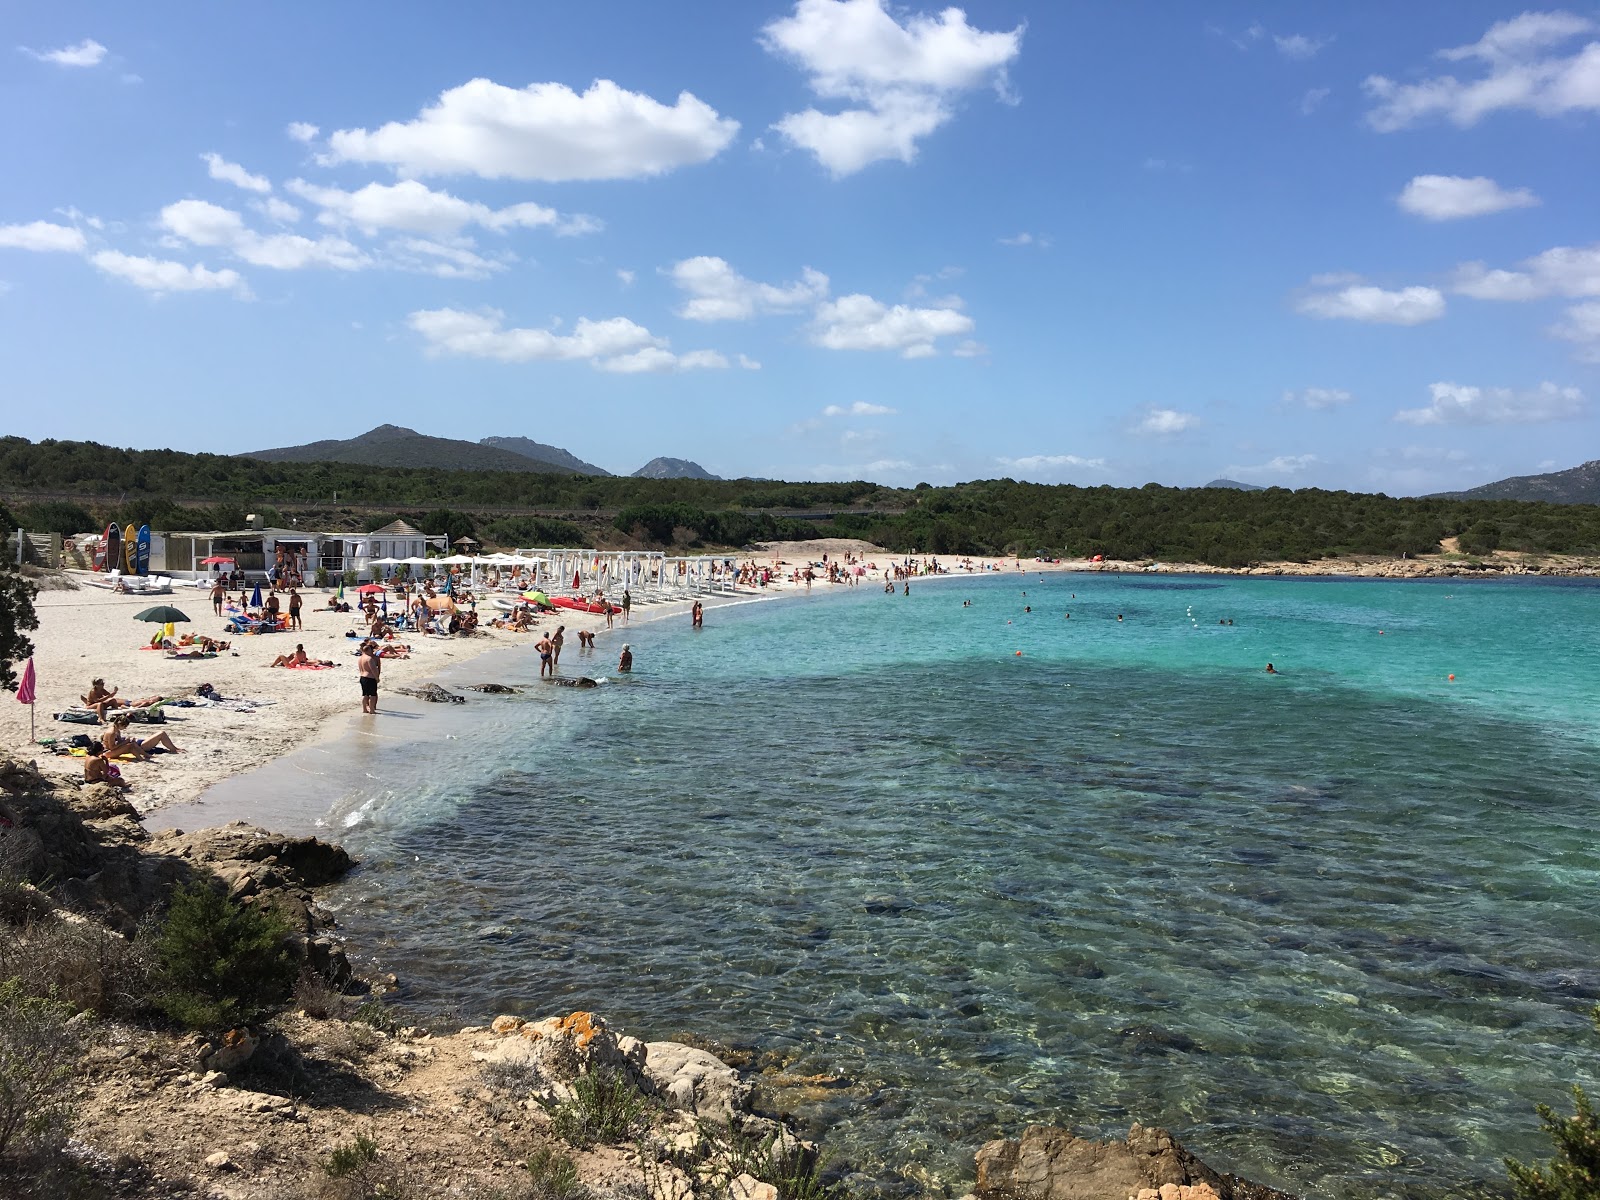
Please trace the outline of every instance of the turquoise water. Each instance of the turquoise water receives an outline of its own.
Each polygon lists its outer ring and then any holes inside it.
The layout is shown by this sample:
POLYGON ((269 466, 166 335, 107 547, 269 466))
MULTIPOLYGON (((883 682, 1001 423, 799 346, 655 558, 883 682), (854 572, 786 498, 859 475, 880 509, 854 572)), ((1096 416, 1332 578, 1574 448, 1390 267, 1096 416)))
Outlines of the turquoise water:
MULTIPOLYGON (((859 590, 709 611, 704 631, 638 625, 629 632, 639 673, 590 692, 544 689, 410 722, 331 790, 333 822, 365 866, 334 899, 351 939, 399 971, 414 1002, 471 1016, 591 1008, 646 1038, 687 1031, 755 1049, 790 1075, 838 1074, 847 1088, 774 1093, 875 1190, 961 1193, 981 1142, 1039 1120, 1109 1134, 1136 1120, 1168 1126, 1213 1164, 1309 1195, 1433 1197, 1501 1179, 1500 1156, 1543 1153, 1531 1106, 1598 1072, 1585 1012, 1600 996, 1600 848, 1595 844, 1600 590, 1586 583, 1447 583, 1016 575, 913 583, 910 597, 859 590)), ((604 675, 621 635, 604 653, 563 665, 604 675)), ((522 656, 486 677, 534 674, 522 656)))

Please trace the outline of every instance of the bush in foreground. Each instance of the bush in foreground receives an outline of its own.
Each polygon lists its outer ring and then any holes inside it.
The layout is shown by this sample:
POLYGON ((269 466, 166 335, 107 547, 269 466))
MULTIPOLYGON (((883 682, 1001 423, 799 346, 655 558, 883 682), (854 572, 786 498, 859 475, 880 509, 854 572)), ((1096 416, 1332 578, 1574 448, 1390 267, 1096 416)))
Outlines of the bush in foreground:
POLYGON ((286 1000, 299 972, 284 942, 290 930, 279 918, 235 903, 206 882, 198 882, 177 888, 154 946, 162 977, 157 1006, 171 1018, 196 1030, 209 1030, 253 1020, 286 1000))
POLYGON ((572 1098, 557 1104, 553 1110, 551 1130, 558 1137, 583 1150, 598 1144, 616 1144, 627 1140, 642 1130, 645 1123, 646 1100, 621 1072, 598 1070, 581 1075, 572 1082, 572 1098))
MULTIPOLYGON (((1519 1200, 1600 1200, 1600 1118, 1582 1087, 1573 1085, 1575 1112, 1571 1117, 1563 1117, 1547 1105, 1539 1105, 1537 1110, 1556 1151, 1556 1157, 1543 1166, 1524 1164, 1510 1158, 1506 1163, 1519 1200)), ((1590 1015, 1600 1030, 1600 1005, 1590 1015)))
POLYGON ((27 994, 20 980, 13 978, 0 982, 0 1158, 35 1143, 62 1139, 71 1123, 73 1109, 70 1082, 82 1053, 82 1042, 77 1029, 68 1022, 73 1013, 69 1005, 27 994))

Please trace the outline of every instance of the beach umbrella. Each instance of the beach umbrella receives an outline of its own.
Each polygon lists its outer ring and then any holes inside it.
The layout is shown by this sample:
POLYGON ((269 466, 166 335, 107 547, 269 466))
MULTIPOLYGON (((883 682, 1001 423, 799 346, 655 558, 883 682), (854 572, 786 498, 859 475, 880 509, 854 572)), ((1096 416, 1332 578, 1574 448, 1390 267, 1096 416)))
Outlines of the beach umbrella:
POLYGON ((228 556, 217 556, 213 555, 201 560, 202 565, 218 565, 226 563, 231 564, 237 561, 233 558, 228 556))
POLYGON ((36 694, 36 676, 34 662, 30 656, 25 665, 16 695, 18 702, 28 705, 30 709, 30 742, 34 740, 34 722, 36 694))
POLYGON ((537 590, 529 590, 521 593, 521 598, 533 604, 546 605, 550 603, 548 596, 545 592, 537 590))
POLYGON ((342 602, 344 598, 344 582, 342 576, 337 590, 336 597, 338 600, 342 602))
POLYGON ((262 595, 259 582, 255 585, 250 602, 250 607, 259 608, 262 606, 262 595))
POLYGON ((383 595, 387 592, 383 585, 375 583, 369 583, 356 588, 357 593, 363 595, 383 595))
POLYGON ((134 620, 154 623, 169 624, 176 622, 188 623, 190 619, 177 608, 167 605, 160 605, 145 610, 135 615, 134 620))
POLYGON ((581 590, 581 582, 580 573, 575 569, 572 585, 573 591, 581 590))

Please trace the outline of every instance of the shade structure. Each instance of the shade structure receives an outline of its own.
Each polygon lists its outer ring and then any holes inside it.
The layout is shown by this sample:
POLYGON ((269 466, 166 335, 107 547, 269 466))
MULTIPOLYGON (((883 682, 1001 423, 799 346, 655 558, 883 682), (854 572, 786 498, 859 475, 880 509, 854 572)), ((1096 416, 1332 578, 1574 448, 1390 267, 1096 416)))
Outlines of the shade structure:
POLYGON ((134 619, 138 621, 165 624, 180 622, 188 623, 190 619, 177 608, 167 605, 160 605, 145 610, 135 615, 134 619))
POLYGON ((31 656, 25 664, 16 695, 19 703, 31 705, 36 701, 36 678, 34 662, 31 656))
POLYGON ((232 564, 236 562, 234 558, 227 556, 223 556, 213 555, 200 560, 203 565, 209 565, 232 564))
POLYGON ((369 583, 360 586, 354 590, 363 595, 383 594, 387 591, 383 585, 374 583, 369 583))
POLYGON ((262 595, 260 585, 258 582, 253 590, 249 607, 258 608, 262 607, 262 595))
POLYGON ((581 577, 579 572, 575 570, 573 577, 572 588, 575 590, 581 590, 581 577))
POLYGON ((531 590, 520 593, 521 599, 536 604, 548 605, 550 603, 549 598, 545 592, 537 590, 531 590))
POLYGON ((390 566, 397 565, 405 560, 388 557, 385 558, 381 558, 369 560, 368 566, 390 566))

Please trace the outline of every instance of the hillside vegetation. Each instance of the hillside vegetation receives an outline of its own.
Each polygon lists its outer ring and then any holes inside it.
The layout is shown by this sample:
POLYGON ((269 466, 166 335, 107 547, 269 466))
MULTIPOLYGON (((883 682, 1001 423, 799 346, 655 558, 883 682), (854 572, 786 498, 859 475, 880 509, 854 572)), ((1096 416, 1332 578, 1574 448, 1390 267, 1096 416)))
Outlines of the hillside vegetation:
POLYGON ((738 546, 750 541, 797 537, 860 537, 905 553, 1089 556, 1241 566, 1260 561, 1439 553, 1441 540, 1454 537, 1467 556, 1499 550, 1537 554, 1600 555, 1600 506, 1396 497, 1320 490, 1054 486, 995 480, 897 490, 868 482, 800 483, 742 480, 599 478, 522 472, 429 470, 336 463, 277 463, 228 456, 114 449, 93 443, 0 438, 0 479, 17 511, 7 519, 41 531, 81 532, 109 521, 149 523, 155 528, 237 528, 247 511, 268 513, 272 505, 320 506, 324 513, 353 508, 407 516, 433 532, 468 533, 499 544, 563 544, 555 537, 602 545, 738 546))

